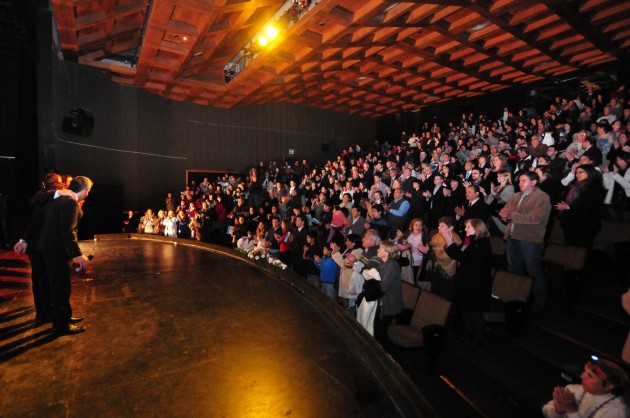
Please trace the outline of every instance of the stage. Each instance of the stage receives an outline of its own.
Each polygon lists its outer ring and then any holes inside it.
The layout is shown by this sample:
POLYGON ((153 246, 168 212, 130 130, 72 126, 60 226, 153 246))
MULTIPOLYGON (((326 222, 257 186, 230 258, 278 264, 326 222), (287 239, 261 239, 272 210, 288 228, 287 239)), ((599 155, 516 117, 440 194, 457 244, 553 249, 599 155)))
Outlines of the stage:
POLYGON ((3 396, 0 402, 0 416, 183 416, 206 417, 356 417, 437 416, 402 370, 343 309, 291 273, 242 256, 224 248, 182 240, 150 239, 141 235, 115 235, 80 243, 84 254, 94 254, 91 270, 73 275, 72 304, 75 315, 84 316, 85 334, 55 338, 48 325, 35 326, 27 258, 3 251, 0 262, 0 376, 3 396))

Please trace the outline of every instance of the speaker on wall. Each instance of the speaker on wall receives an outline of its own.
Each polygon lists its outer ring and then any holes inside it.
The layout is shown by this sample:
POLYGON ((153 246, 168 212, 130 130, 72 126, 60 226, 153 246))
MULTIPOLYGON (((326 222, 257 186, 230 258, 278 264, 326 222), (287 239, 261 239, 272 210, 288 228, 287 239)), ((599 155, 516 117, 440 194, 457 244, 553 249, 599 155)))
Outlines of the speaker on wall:
POLYGON ((71 111, 69 115, 64 116, 62 126, 62 132, 84 137, 90 137, 92 134, 94 123, 94 116, 88 111, 81 108, 76 108, 71 111))

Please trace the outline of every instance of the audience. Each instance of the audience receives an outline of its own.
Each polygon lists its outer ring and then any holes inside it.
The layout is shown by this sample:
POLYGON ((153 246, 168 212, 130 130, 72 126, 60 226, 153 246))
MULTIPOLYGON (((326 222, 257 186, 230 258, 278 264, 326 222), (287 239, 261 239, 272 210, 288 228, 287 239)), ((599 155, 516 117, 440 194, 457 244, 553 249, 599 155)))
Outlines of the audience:
MULTIPOLYGON (((454 301, 464 315, 471 345, 478 345, 481 340, 479 310, 485 307, 489 284, 487 264, 483 264, 483 280, 479 281, 478 298, 473 305, 460 301, 463 287, 456 284, 469 274, 455 262, 483 243, 484 259, 488 257, 486 232, 507 239, 507 269, 534 277, 532 309, 538 312, 546 307, 546 284, 541 265, 542 253, 555 219, 562 225, 566 244, 591 248, 603 218, 618 222, 630 222, 630 147, 628 140, 630 109, 624 88, 608 95, 590 90, 587 95, 555 99, 544 109, 506 109, 495 118, 483 114, 454 117, 443 125, 429 122, 401 134, 400 144, 387 142, 349 147, 331 160, 318 164, 304 160, 262 161, 252 166, 246 175, 224 174, 188 184, 177 199, 170 191, 156 217, 150 208, 138 222, 138 232, 217 242, 263 253, 278 259, 352 312, 365 279, 361 272, 376 268, 383 291, 394 282, 395 292, 381 298, 377 312, 372 312, 376 334, 382 338, 383 330, 399 313, 400 265, 408 266, 416 283, 422 277, 435 293, 454 301), (398 262, 398 251, 409 255, 398 262)), ((125 220, 125 230, 135 223, 131 212, 125 220)))

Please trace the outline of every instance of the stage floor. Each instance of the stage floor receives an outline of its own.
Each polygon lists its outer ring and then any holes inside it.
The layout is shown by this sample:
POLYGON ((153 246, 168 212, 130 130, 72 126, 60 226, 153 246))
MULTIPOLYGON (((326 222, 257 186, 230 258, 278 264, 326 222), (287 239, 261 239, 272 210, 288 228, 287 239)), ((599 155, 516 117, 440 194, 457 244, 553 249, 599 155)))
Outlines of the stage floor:
POLYGON ((55 338, 48 324, 36 328, 30 290, 30 270, 26 259, 4 252, 0 260, 0 379, 2 386, 0 416, 100 416, 289 417, 385 417, 402 415, 399 408, 352 348, 353 341, 325 317, 321 307, 301 296, 299 290, 265 272, 238 259, 192 247, 170 243, 127 239, 81 242, 84 253, 95 255, 90 272, 73 275, 72 304, 75 315, 85 316, 86 333, 55 338))

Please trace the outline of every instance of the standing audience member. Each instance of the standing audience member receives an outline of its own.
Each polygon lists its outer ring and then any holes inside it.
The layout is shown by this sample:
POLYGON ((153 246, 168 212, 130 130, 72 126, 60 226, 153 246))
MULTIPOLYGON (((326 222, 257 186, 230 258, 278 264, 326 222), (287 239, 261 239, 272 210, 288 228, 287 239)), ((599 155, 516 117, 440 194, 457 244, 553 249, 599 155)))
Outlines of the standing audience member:
POLYGON ((396 188, 393 193, 394 200, 386 207, 387 215, 387 222, 389 226, 387 237, 392 239, 395 235, 396 229, 400 227, 404 228, 407 224, 408 220, 408 215, 410 208, 410 204, 404 196, 404 191, 400 188, 396 188))
POLYGON ((164 236, 173 238, 177 237, 177 218, 173 210, 169 210, 165 219, 163 223, 164 227, 164 236))
MULTIPOLYGON (((314 254, 314 264, 320 272, 320 287, 323 293, 332 300, 336 300, 336 296, 334 288, 337 276, 340 270, 338 265, 333 259, 333 251, 331 248, 331 244, 325 244, 319 252, 314 254)), ((338 246, 337 248, 336 247, 338 253, 338 246)))
POLYGON ((424 256, 429 252, 430 248, 427 243, 428 241, 424 232, 423 222, 422 219, 415 218, 411 220, 408 228, 409 232, 407 236, 403 241, 402 246, 403 250, 409 250, 411 254, 410 264, 412 268, 413 272, 414 283, 419 280, 422 271, 424 256))
POLYGON ((630 154, 624 156, 620 155, 615 158, 612 171, 605 169, 603 180, 607 193, 604 202, 607 206, 610 219, 614 221, 623 222, 630 222, 630 170, 627 169, 630 167, 630 154))
POLYGON ((133 210, 129 210, 127 214, 127 216, 123 221, 123 225, 122 232, 129 233, 133 233, 137 232, 139 221, 133 210))
POLYGON ((491 249, 489 239, 490 235, 485 223, 478 219, 468 219, 465 225, 466 236, 461 246, 455 245, 451 229, 444 224, 440 227, 439 232, 446 242, 446 252, 453 259, 459 262, 454 278, 453 289, 453 305, 459 311, 463 322, 462 335, 457 339, 462 342, 466 341, 473 348, 477 348, 482 344, 484 324, 483 313, 487 311, 490 305, 492 278, 491 273, 491 249))
POLYGON ((351 276, 352 276, 354 262, 349 260, 349 256, 352 256, 354 260, 359 259, 363 251, 361 244, 361 236, 354 234, 347 234, 345 242, 345 248, 340 261, 339 258, 332 258, 339 264, 340 268, 338 287, 338 296, 343 299, 344 307, 350 310, 354 309, 358 292, 353 289, 351 276))
POLYGON ((380 286, 382 295, 379 302, 379 306, 377 310, 374 325, 374 337, 382 344, 388 342, 387 329, 394 319, 402 310, 402 298, 401 269, 398 262, 399 252, 395 244, 388 240, 381 242, 376 254, 383 262, 376 268, 381 278, 380 286))
POLYGON ((490 206, 481 198, 479 186, 473 185, 468 185, 466 188, 466 192, 467 206, 454 208, 455 210, 457 221, 457 231, 464 236, 465 222, 469 219, 480 219, 487 224, 491 218, 491 213, 490 206))
POLYGON ((275 233, 274 236, 279 244, 279 258, 283 263, 287 265, 291 265, 292 257, 292 252, 293 230, 290 221, 286 219, 281 221, 281 228, 280 233, 275 233))
POLYGON ((575 171, 575 178, 568 188, 563 199, 554 206, 560 213, 560 223, 562 227, 566 244, 580 247, 591 248, 597 233, 601 228, 601 220, 600 209, 604 196, 604 192, 601 174, 591 165, 579 165, 575 171))
POLYGON ((500 218, 498 214, 500 210, 501 210, 514 194, 514 187, 512 184, 511 174, 509 170, 503 169, 497 173, 497 181, 498 185, 491 184, 490 189, 490 193, 486 194, 484 200, 489 206, 491 211, 493 226, 501 232, 501 234, 505 233, 505 225, 500 218))
MULTIPOLYGON (((446 242, 440 232, 436 232, 430 240, 429 245, 432 251, 432 259, 427 268, 432 292, 450 301, 453 299, 453 281, 457 268, 457 261, 451 258, 446 251, 446 242)), ((458 234, 454 230, 454 222, 452 217, 443 217, 438 220, 438 231, 445 228, 450 230, 453 242, 457 245, 461 245, 462 241, 458 234)))
POLYGON ((499 213, 500 218, 507 223, 505 237, 507 239, 506 254, 509 271, 522 275, 526 274, 534 279, 533 290, 534 301, 532 307, 533 311, 540 311, 545 307, 547 295, 546 283, 542 267, 542 258, 546 228, 551 209, 549 196, 537 187, 539 177, 535 172, 527 171, 519 174, 519 185, 521 191, 513 196, 499 213))

